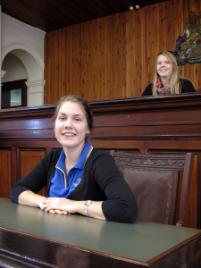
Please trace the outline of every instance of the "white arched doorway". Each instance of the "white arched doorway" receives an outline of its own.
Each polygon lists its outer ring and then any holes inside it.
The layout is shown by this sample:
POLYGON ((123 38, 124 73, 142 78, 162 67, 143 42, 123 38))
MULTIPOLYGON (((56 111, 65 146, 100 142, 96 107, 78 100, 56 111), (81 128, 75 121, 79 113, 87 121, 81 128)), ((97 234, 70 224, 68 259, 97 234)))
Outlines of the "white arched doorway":
POLYGON ((22 79, 26 79, 27 91, 27 106, 36 106, 44 104, 44 64, 37 56, 23 48, 15 48, 11 48, 6 50, 2 56, 2 64, 1 71, 2 75, 1 82, 11 81, 12 79, 16 80, 16 77, 20 78, 19 76, 20 74, 22 79), (9 64, 7 63, 9 58, 9 64))

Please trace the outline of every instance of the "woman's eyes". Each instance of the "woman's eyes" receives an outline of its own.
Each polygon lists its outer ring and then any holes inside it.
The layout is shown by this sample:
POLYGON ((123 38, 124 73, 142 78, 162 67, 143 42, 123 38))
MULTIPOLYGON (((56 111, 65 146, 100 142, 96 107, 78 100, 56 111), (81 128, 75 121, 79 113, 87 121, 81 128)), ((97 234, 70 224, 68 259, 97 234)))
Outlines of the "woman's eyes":
POLYGON ((164 63, 165 64, 170 64, 170 61, 167 61, 163 62, 158 62, 158 65, 160 65, 164 63))
MULTIPOLYGON (((64 116, 59 116, 58 119, 59 120, 61 121, 68 120, 68 118, 64 116)), ((76 117, 74 118, 72 118, 72 120, 78 122, 82 121, 82 118, 76 117)))
POLYGON ((62 120, 60 121, 67 119, 65 117, 61 116, 57 118, 60 120, 62 120))
POLYGON ((74 120, 79 122, 83 120, 80 118, 74 118, 74 120))

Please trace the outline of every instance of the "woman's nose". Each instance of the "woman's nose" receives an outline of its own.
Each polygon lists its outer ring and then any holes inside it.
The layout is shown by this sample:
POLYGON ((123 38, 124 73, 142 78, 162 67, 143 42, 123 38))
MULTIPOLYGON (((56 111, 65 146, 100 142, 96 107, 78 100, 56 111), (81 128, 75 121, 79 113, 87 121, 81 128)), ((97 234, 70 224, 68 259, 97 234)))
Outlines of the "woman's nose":
POLYGON ((67 128, 71 127, 72 123, 70 119, 66 120, 64 124, 65 128, 67 128))

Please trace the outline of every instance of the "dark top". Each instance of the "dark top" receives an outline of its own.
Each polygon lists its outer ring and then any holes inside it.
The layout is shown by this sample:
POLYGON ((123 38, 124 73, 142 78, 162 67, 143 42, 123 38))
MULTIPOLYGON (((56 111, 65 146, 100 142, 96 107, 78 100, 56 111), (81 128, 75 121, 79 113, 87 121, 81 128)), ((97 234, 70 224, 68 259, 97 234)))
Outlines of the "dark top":
MULTIPOLYGON (((181 87, 181 93, 187 93, 194 92, 196 91, 191 81, 190 81, 186 79, 180 79, 181 87)), ((148 96, 152 95, 152 89, 153 85, 152 83, 147 86, 142 94, 142 96, 148 96)))
MULTIPOLYGON (((137 215, 137 206, 135 198, 130 188, 124 179, 122 174, 118 169, 112 156, 105 152, 94 149, 87 160, 84 171, 84 178, 74 191, 70 194, 69 199, 76 200, 86 200, 103 201, 102 206, 104 215, 107 220, 123 222, 135 222, 137 215)), ((21 193, 26 190, 30 190, 36 193, 46 186, 49 188, 51 178, 55 170, 55 165, 60 155, 61 149, 53 150, 43 159, 37 164, 29 174, 16 183, 11 192, 11 197, 12 201, 18 203, 18 198, 21 193)))

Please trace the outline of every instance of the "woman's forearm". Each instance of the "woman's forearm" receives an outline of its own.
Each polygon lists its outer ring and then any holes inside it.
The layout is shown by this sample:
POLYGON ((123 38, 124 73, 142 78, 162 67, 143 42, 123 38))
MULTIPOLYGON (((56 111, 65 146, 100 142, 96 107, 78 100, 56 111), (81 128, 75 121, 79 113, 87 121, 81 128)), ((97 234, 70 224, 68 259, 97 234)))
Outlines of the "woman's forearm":
POLYGON ((19 195, 18 199, 18 203, 20 204, 36 207, 41 207, 41 204, 48 198, 38 194, 36 194, 31 191, 28 190, 23 192, 19 195))
POLYGON ((42 201, 43 210, 47 212, 56 213, 67 214, 71 214, 78 213, 87 216, 99 219, 105 220, 105 217, 102 210, 102 201, 95 201, 87 200, 79 201, 62 198, 58 198, 50 197, 52 198, 47 198, 43 203, 42 201), (64 212, 66 213, 62 213, 62 211, 64 212))
POLYGON ((105 220, 105 217, 102 210, 102 201, 95 201, 87 200, 85 201, 77 201, 81 203, 80 204, 78 207, 78 213, 82 214, 83 215, 99 219, 105 220))

